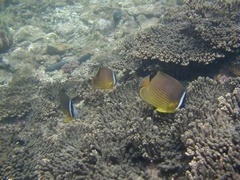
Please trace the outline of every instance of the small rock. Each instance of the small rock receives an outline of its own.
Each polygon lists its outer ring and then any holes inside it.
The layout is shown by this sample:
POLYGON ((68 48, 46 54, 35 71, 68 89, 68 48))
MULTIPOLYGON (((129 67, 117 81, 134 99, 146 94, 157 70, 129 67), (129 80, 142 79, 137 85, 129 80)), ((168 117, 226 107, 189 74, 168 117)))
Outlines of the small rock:
POLYGON ((164 10, 164 7, 163 7, 161 2, 157 2, 153 4, 149 4, 138 6, 134 6, 128 9, 129 14, 133 16, 137 16, 141 14, 142 14, 148 17, 159 17, 163 14, 164 10))
POLYGON ((45 35, 46 34, 42 31, 43 30, 39 28, 34 26, 28 25, 23 27, 22 27, 17 31, 13 37, 13 41, 16 45, 17 44, 23 41, 28 41, 35 42, 40 39, 42 39, 45 35))
POLYGON ((26 50, 24 47, 19 47, 17 48, 13 51, 12 52, 10 55, 11 58, 9 59, 10 63, 11 61, 15 61, 11 63, 15 63, 19 62, 19 63, 24 60, 32 58, 31 59, 33 58, 33 54, 31 52, 27 51, 26 50))
POLYGON ((47 34, 46 35, 43 40, 43 41, 48 43, 52 43, 56 42, 59 38, 58 35, 53 32, 47 34))
POLYGON ((124 20, 124 21, 125 22, 117 27, 121 28, 125 29, 125 32, 128 34, 132 32, 136 32, 137 29, 139 29, 139 26, 135 20, 133 16, 128 16, 130 17, 126 17, 124 20))
POLYGON ((70 35, 74 33, 74 27, 72 23, 67 22, 65 23, 58 23, 57 28, 56 26, 56 31, 60 36, 64 37, 70 35))
POLYGON ((157 25, 159 21, 159 19, 155 17, 152 18, 144 20, 146 21, 141 21, 140 25, 142 29, 145 29, 150 27, 153 26, 157 25))
POLYGON ((27 9, 26 11, 22 13, 22 17, 25 18, 30 18, 34 16, 33 12, 27 9))
POLYGON ((95 26, 95 30, 99 31, 103 34, 107 34, 112 31, 114 27, 113 23, 109 20, 104 19, 100 18, 101 19, 98 19, 95 26))
POLYGON ((28 50, 29 51, 35 54, 43 54, 41 53, 43 49, 43 45, 40 43, 37 42, 35 43, 30 44, 27 48, 28 50))
POLYGON ((51 55, 63 54, 71 48, 72 47, 68 44, 64 43, 50 43, 52 44, 48 44, 47 47, 47 52, 50 56, 51 55))
POLYGON ((78 25, 78 29, 76 31, 79 35, 80 36, 86 37, 86 36, 90 34, 90 30, 88 26, 87 26, 81 21, 79 21, 78 25))
POLYGON ((120 29, 116 29, 116 31, 114 33, 114 37, 115 39, 119 39, 124 37, 126 33, 122 28, 118 28, 120 29))
POLYGON ((135 3, 128 1, 121 1, 117 2, 117 5, 120 7, 125 8, 129 8, 135 5, 133 4, 135 3))

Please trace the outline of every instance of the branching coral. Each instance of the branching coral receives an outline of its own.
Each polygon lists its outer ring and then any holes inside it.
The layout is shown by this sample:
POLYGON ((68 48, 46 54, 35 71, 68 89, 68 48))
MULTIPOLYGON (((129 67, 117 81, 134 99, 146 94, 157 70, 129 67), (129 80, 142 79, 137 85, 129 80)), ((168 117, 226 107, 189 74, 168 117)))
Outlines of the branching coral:
POLYGON ((209 2, 197 1, 186 2, 186 5, 178 9, 170 9, 159 21, 159 25, 143 31, 132 37, 129 37, 123 44, 119 46, 119 50, 123 57, 123 62, 128 65, 128 69, 137 70, 149 60, 158 60, 165 63, 179 64, 185 66, 189 64, 208 64, 218 59, 222 59, 227 53, 236 51, 240 46, 240 40, 239 36, 240 32, 239 23, 239 1, 237 2, 226 3, 225 1, 209 2))
POLYGON ((195 1, 191 1, 187 3, 189 10, 187 11, 187 15, 192 27, 193 27, 195 32, 206 42, 209 42, 211 46, 215 49, 222 49, 231 52, 240 47, 240 40, 239 36, 240 34, 240 30, 239 21, 240 17, 239 13, 240 3, 239 1, 234 1, 230 2, 224 1, 218 1, 214 3, 205 3, 202 1, 197 0, 195 1))
MULTIPOLYGON (((62 144, 65 144, 58 153, 44 155, 46 162, 39 161, 38 167, 40 171, 41 177, 45 177, 50 176, 55 178, 60 177, 72 178, 79 177, 83 177, 93 179, 104 178, 125 178, 142 176, 150 178, 152 173, 141 173, 138 168, 151 162, 157 162, 161 164, 154 169, 164 176, 168 173, 177 175, 177 172, 181 170, 184 163, 181 159, 185 148, 181 148, 180 136, 173 136, 170 130, 173 120, 173 116, 163 116, 156 114, 152 115, 152 111, 138 96, 138 81, 129 81, 128 83, 120 85, 110 92, 106 92, 102 99, 95 97, 95 104, 85 104, 81 111, 84 112, 79 119, 73 120, 71 124, 64 126, 61 132, 66 132, 65 136, 60 137, 62 144), (116 171, 110 172, 110 168, 116 169, 116 171), (131 169, 129 163, 133 166, 131 169), (93 174, 93 168, 96 172, 93 174), (173 151, 168 150, 173 149, 173 151)), ((87 91, 88 95, 85 93, 84 100, 90 96, 97 95, 100 91, 96 90, 96 92, 87 91)))
POLYGON ((31 109, 31 100, 35 98, 34 95, 38 94, 38 80, 35 79, 30 77, 22 77, 18 78, 14 78, 10 83, 8 87, 1 87, 1 91, 0 110, 0 120, 4 120, 9 121, 13 118, 21 118, 28 114, 29 113, 31 109))
POLYGON ((240 174, 237 170, 238 164, 237 152, 239 152, 237 128, 239 127, 239 94, 238 79, 230 79, 225 85, 207 78, 200 78, 190 84, 188 88, 188 96, 186 108, 178 110, 176 115, 165 115, 157 113, 140 99, 138 92, 138 80, 133 80, 118 86, 108 92, 93 89, 88 86, 89 82, 75 79, 71 79, 67 82, 42 84, 41 90, 36 98, 30 99, 32 109, 24 124, 18 123, 2 126, 7 132, 1 131, 1 135, 14 130, 15 134, 11 141, 4 141, 3 136, 0 142, 4 142, 0 152, 7 158, 0 160, 0 165, 3 170, 0 177, 21 178, 58 179, 101 179, 105 178, 112 179, 131 179, 142 178, 146 179, 157 178, 178 178, 183 177, 196 178, 201 177, 205 178, 220 177, 236 177, 240 174), (67 124, 62 124, 63 116, 56 98, 56 91, 62 87, 72 97, 77 105, 80 100, 84 102, 80 110, 80 117, 67 124), (91 96, 91 103, 87 102, 91 96), (100 93, 102 97, 97 97, 100 93))
MULTIPOLYGON (((145 177, 150 177, 151 173, 144 173, 140 171, 140 167, 144 169, 144 165, 153 162, 161 162, 161 166, 158 167, 163 175, 170 171, 175 175, 182 166, 180 162, 174 165, 174 161, 178 158, 182 156, 184 151, 180 150, 180 155, 174 151, 169 152, 169 150, 180 145, 176 142, 180 137, 176 139, 172 136, 169 129, 172 122, 173 116, 166 116, 152 115, 152 110, 138 97, 138 81, 129 81, 128 83, 120 85, 109 92, 105 92, 93 89, 85 92, 81 98, 76 98, 77 102, 82 99, 85 101, 91 96, 95 100, 93 104, 87 103, 80 110, 81 114, 79 119, 75 119, 68 124, 63 124, 59 107, 55 97, 54 84, 45 84, 46 88, 42 88, 37 99, 32 100, 32 113, 28 117, 23 129, 17 136, 24 142, 20 147, 24 153, 19 153, 19 156, 15 156, 15 153, 8 153, 9 156, 14 155, 15 159, 8 162, 4 161, 2 168, 13 167, 17 164, 21 164, 24 169, 26 176, 21 176, 26 178, 31 174, 31 178, 37 176, 44 179, 59 178, 75 179, 80 178, 94 179, 111 178, 131 178, 135 179, 140 176, 145 177), (99 93, 103 94, 101 98, 96 97, 99 93), (30 168, 31 164, 35 169, 30 168), (50 86, 51 91, 47 90, 50 86), (162 118, 162 122, 158 120, 162 118), (46 94, 47 92, 53 95, 46 94)), ((67 85, 74 84, 85 86, 83 82, 71 81, 55 87, 68 87, 68 93, 81 94, 82 90, 77 89, 74 93, 76 87, 67 85)), ((10 168, 8 173, 3 173, 3 178, 11 174, 14 177, 20 177, 21 167, 14 170, 10 168)), ((157 171, 157 166, 154 170, 157 171)))
POLYGON ((190 83, 187 89, 187 100, 185 108, 177 110, 176 114, 160 114, 139 98, 139 80, 136 72, 143 69, 143 65, 146 61, 166 63, 163 67, 170 69, 169 63, 182 65, 195 64, 207 64, 229 52, 239 48, 238 27, 237 20, 240 16, 235 12, 239 3, 224 4, 220 2, 212 4, 199 1, 192 1, 171 14, 165 16, 161 24, 144 31, 128 40, 118 49, 121 53, 116 55, 115 51, 92 57, 91 61, 96 62, 89 71, 93 70, 101 65, 109 66, 116 71, 122 81, 110 91, 94 90, 90 84, 90 79, 71 78, 64 82, 46 82, 41 84, 34 78, 29 77, 13 79, 9 86, 1 87, 0 102, 0 117, 1 121, 0 134, 0 168, 0 179, 141 179, 186 179, 239 179, 239 156, 240 148, 239 119, 240 105, 239 78, 229 78, 222 83, 208 78, 200 78, 190 83), (58 90, 64 90, 73 100, 74 104, 80 113, 79 117, 66 124, 62 122, 64 118, 58 102, 58 90), (16 121, 10 122, 11 117, 16 121), (128 76, 132 73, 136 75, 128 76))
POLYGON ((199 79, 191 83, 188 89, 188 102, 185 109, 181 110, 176 116, 176 128, 182 133, 182 140, 187 149, 185 153, 187 156, 191 157, 190 166, 190 170, 186 171, 186 174, 189 179, 227 179, 225 178, 235 179, 239 178, 239 140, 240 135, 238 131, 239 125, 239 99, 240 101, 239 86, 240 79, 229 80, 225 85, 210 79, 200 78, 199 79))
POLYGON ((210 62, 216 58, 223 56, 219 53, 217 53, 213 50, 209 49, 208 45, 199 39, 195 37, 190 34, 186 34, 185 32, 187 28, 186 24, 182 25, 182 26, 175 23, 169 24, 162 26, 157 27, 153 27, 143 32, 138 34, 136 38, 132 41, 127 42, 125 51, 126 55, 126 59, 138 61, 142 59, 148 60, 155 59, 168 63, 169 62, 179 63, 186 66, 189 62, 203 62, 205 63, 210 62))

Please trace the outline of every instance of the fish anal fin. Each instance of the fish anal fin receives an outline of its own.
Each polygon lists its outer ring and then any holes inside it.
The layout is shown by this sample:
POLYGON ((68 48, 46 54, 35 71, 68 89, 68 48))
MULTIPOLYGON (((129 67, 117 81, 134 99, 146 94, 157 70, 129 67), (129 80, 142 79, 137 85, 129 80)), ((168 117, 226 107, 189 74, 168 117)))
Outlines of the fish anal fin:
POLYGON ((174 113, 175 111, 175 109, 169 110, 169 109, 158 107, 160 108, 156 108, 156 112, 157 111, 161 113, 174 113))

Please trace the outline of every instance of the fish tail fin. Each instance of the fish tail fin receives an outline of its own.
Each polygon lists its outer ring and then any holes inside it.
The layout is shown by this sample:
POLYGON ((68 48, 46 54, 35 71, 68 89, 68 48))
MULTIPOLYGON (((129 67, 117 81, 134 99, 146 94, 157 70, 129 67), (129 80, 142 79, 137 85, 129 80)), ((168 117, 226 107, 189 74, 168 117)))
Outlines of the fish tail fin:
POLYGON ((67 116, 63 122, 65 123, 69 123, 72 119, 72 117, 71 116, 67 116))

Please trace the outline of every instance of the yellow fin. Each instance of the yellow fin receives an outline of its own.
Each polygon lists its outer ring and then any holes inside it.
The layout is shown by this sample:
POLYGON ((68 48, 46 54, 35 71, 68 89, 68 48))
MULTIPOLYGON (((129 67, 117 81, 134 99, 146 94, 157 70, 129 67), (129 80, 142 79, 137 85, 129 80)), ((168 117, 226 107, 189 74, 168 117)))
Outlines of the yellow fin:
POLYGON ((161 113, 174 113, 175 111, 175 109, 172 109, 168 110, 170 109, 166 110, 166 108, 163 108, 159 107, 155 109, 157 110, 156 111, 160 112, 161 113))
POLYGON ((73 118, 71 116, 67 116, 63 122, 64 123, 69 123, 73 118))
POLYGON ((150 78, 149 80, 150 76, 147 76, 145 77, 141 80, 139 85, 140 87, 141 88, 149 85, 150 83, 150 78))

